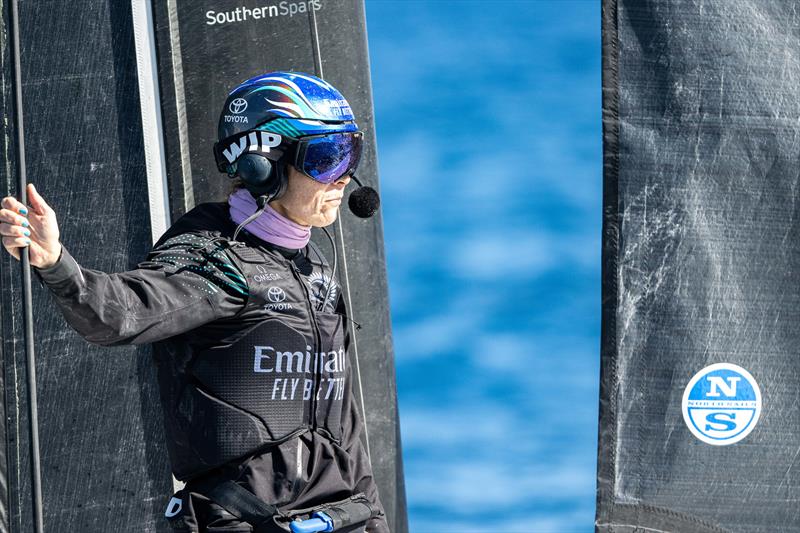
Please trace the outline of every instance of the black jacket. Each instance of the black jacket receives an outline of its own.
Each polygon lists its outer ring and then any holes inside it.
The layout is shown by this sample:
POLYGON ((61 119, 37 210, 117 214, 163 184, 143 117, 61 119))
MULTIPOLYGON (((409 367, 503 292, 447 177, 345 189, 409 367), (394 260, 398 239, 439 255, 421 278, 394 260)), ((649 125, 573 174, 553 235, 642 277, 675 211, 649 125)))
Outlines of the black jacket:
MULTIPOLYGON (((227 201, 200 204, 174 223, 135 270, 110 274, 81 267, 64 246, 57 265, 34 271, 52 292, 68 323, 90 343, 106 346, 152 343, 158 372, 168 448, 175 477, 188 483, 183 495, 188 495, 194 483, 233 479, 265 501, 276 505, 282 510, 305 508, 342 499, 361 491, 383 513, 366 450, 362 444, 363 422, 352 390, 349 320, 335 279, 325 302, 321 302, 332 270, 313 242, 301 250, 289 250, 263 241, 244 230, 232 241, 235 224, 230 220, 227 201)), ((193 529, 205 520, 202 500, 190 501, 184 496, 185 522, 193 529)), ((388 531, 384 516, 369 521, 367 531, 388 531)))

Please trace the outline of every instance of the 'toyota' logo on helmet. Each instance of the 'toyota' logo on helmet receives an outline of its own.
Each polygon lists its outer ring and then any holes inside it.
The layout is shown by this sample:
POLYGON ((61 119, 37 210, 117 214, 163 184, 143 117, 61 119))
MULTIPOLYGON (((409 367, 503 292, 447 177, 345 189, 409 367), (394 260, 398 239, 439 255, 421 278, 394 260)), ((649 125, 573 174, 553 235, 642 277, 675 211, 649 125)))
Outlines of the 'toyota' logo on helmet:
POLYGON ((244 98, 235 98, 229 105, 229 109, 231 113, 238 114, 242 113, 247 109, 248 103, 244 98))

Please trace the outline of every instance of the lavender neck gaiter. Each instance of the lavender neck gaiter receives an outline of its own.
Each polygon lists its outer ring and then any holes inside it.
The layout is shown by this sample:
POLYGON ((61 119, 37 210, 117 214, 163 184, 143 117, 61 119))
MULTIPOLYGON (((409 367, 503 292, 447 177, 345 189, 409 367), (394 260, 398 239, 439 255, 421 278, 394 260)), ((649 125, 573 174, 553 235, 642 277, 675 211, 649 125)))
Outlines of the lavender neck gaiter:
MULTIPOLYGON (((310 239, 312 227, 299 224, 287 218, 273 209, 268 203, 261 215, 242 228, 263 240, 290 249, 300 249, 305 247, 310 239)), ((257 210, 256 201, 246 188, 241 188, 229 195, 228 200, 230 215, 234 223, 239 224, 251 215, 257 210)))

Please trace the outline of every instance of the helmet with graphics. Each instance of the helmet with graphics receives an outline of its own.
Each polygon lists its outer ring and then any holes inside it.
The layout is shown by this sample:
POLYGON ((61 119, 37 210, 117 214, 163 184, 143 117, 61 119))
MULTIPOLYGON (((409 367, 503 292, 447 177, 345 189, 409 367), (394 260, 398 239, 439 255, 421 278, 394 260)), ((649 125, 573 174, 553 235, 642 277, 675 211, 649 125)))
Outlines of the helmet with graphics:
MULTIPOLYGON (((254 77, 242 82, 229 93, 220 116, 218 128, 218 141, 213 148, 219 170, 228 173, 229 177, 240 177, 252 194, 268 194, 273 198, 279 197, 286 189, 285 165, 297 162, 288 158, 297 156, 296 143, 301 139, 313 136, 328 136, 332 134, 348 134, 348 140, 358 129, 352 110, 343 95, 329 83, 315 76, 298 72, 276 71, 254 77)), ((358 137, 358 151, 360 156, 360 137, 358 137)), ((302 172, 316 179, 313 174, 302 172)))

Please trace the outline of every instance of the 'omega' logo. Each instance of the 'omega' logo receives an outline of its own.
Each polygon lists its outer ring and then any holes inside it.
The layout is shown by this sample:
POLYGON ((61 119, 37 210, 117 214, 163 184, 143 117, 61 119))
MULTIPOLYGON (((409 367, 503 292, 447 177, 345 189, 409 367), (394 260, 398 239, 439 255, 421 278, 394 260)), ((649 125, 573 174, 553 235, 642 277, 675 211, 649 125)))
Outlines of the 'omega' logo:
POLYGON ((273 286, 268 289, 268 297, 271 302, 275 303, 279 303, 284 301, 286 297, 285 291, 279 287, 273 286))
POLYGON ((230 103, 229 108, 232 113, 236 114, 240 114, 246 110, 248 105, 247 101, 243 98, 236 98, 230 103))

